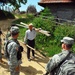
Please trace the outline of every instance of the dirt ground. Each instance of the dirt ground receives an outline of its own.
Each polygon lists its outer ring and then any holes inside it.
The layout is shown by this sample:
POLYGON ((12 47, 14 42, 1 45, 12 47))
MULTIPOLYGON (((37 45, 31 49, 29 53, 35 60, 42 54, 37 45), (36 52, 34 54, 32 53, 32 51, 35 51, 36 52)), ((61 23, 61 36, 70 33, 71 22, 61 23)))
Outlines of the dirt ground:
MULTIPOLYGON (((27 53, 26 52, 27 52, 27 50, 26 47, 24 45, 23 42, 20 42, 20 43, 23 47, 24 49, 23 53, 22 53, 22 64, 21 64, 21 68, 20 69, 21 70, 20 75, 43 75, 45 73, 45 67, 49 59, 48 57, 45 57, 39 53, 38 51, 35 51, 35 59, 32 60, 30 61, 27 60, 27 53)), ((7 60, 5 58, 3 54, 3 60, 5 63, 3 64, 3 63, 0 63, 0 75, 10 75, 9 69, 8 68, 7 60)), ((0 26, 2 28, 2 30, 6 30, 7 27, 11 24, 12 20, 8 20, 7 21, 5 20, 5 21, 0 21, 0 26), (8 23, 8 22, 10 22, 8 23)), ((2 37, 3 39, 4 37, 2 37)), ((32 56, 32 54, 31 55, 32 56)), ((3 43, 3 42, 2 42, 3 43)), ((3 50, 3 49, 2 49, 3 50)), ((2 51, 3 52, 3 51, 2 51)), ((32 58, 31 59, 32 59, 32 58)))

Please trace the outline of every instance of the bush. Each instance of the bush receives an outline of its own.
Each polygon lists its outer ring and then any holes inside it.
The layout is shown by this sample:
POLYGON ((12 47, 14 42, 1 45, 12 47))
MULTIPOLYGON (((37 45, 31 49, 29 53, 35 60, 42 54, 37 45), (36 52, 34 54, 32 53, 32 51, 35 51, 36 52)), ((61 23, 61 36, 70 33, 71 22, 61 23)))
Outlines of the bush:
MULTIPOLYGON (((25 18, 20 18, 14 21, 12 22, 16 24, 20 24, 20 22, 22 22, 28 24, 33 22, 34 16, 30 14, 25 16, 28 16, 25 18)), ((17 14, 17 16, 18 16, 18 15, 17 14)), ((20 14, 20 16, 21 16, 21 15, 20 14)))
POLYGON ((20 26, 20 31, 19 38, 17 38, 24 42, 25 33, 26 29, 21 27, 20 26))
POLYGON ((60 41, 64 36, 68 36, 74 38, 75 38, 75 26, 67 25, 59 25, 61 26, 57 26, 55 31, 54 34, 55 39, 58 44, 59 44, 58 41, 60 41))

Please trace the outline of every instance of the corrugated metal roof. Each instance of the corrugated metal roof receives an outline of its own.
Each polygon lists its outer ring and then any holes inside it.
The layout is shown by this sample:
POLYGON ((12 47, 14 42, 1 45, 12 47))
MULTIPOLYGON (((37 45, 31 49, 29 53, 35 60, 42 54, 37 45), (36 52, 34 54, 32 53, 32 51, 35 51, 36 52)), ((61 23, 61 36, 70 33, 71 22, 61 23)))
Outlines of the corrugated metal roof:
POLYGON ((67 3, 74 2, 72 0, 42 0, 38 3, 67 3))

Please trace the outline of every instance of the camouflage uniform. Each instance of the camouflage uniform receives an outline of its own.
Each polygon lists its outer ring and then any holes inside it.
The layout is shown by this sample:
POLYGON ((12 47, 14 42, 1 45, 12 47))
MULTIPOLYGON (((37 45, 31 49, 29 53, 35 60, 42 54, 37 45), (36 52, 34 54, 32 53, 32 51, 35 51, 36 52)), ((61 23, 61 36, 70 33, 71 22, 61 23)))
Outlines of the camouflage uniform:
POLYGON ((70 53, 66 60, 61 64, 58 72, 57 75, 75 75, 75 53, 71 52, 73 53, 70 53))
MULTIPOLYGON (((17 59, 17 53, 19 49, 20 44, 19 43, 17 40, 18 39, 14 39, 13 37, 12 42, 10 42, 7 46, 7 50, 9 54, 8 62, 10 73, 10 75, 19 75, 20 70, 19 72, 19 69, 17 72, 16 67, 19 67, 22 62, 22 61, 17 59)), ((13 29, 11 29, 11 34, 12 32, 15 33, 19 33, 19 31, 18 27, 13 27, 13 29)))
MULTIPOLYGON (((45 75, 48 75, 48 73, 51 73, 50 75, 69 75, 67 70, 67 72, 65 68, 67 68, 68 69, 70 67, 70 68, 73 68, 74 63, 70 62, 71 61, 70 54, 69 54, 72 51, 71 49, 73 44, 74 44, 74 39, 69 37, 64 37, 61 41, 62 42, 62 52, 58 54, 56 54, 49 60, 49 62, 47 63, 46 70, 47 71, 45 75), (68 63, 65 62, 67 61, 70 62, 72 65, 70 65, 68 63), (54 71, 54 74, 51 73, 52 71, 54 71), (67 60, 67 58, 69 59, 67 60), (62 64, 60 64, 62 62, 62 64), (63 70, 63 68, 65 69, 63 70), (69 56, 67 57, 67 56, 69 56), (66 67, 66 66, 68 66, 66 67), (56 69, 58 69, 56 70, 56 69), (63 60, 64 60, 64 61, 63 60), (63 61, 63 62, 62 61, 63 61), (64 63, 64 64, 63 64, 64 63), (59 64, 60 64, 60 65, 59 64), (62 68, 63 67, 63 68, 62 68), (65 68, 64 68, 65 67, 65 68)), ((75 69, 73 69, 75 71, 75 69)), ((75 57, 74 57, 75 60, 75 57)), ((74 61, 72 60, 74 62, 74 61)))
POLYGON ((48 63, 46 67, 46 71, 50 72, 56 67, 57 67, 60 62, 68 55, 69 51, 67 50, 62 50, 62 52, 53 56, 48 63))
POLYGON ((10 32, 7 32, 6 39, 7 40, 9 40, 10 35, 11 36, 10 32))
POLYGON ((9 54, 8 63, 11 74, 12 75, 20 75, 18 74, 20 73, 15 71, 15 67, 20 65, 21 64, 21 60, 17 60, 17 52, 20 45, 19 44, 17 40, 14 41, 16 42, 12 41, 12 42, 8 44, 8 49, 7 49, 9 54))

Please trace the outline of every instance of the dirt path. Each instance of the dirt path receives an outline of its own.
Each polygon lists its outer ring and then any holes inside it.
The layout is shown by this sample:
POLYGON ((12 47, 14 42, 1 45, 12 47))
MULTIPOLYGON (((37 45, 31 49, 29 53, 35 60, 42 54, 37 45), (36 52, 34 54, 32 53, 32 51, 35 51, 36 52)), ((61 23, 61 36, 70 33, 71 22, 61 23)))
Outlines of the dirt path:
MULTIPOLYGON (((48 63, 48 58, 41 55, 39 52, 35 51, 35 59, 30 61, 27 60, 26 51, 26 47, 21 43, 20 43, 24 48, 24 52, 22 54, 22 58, 21 71, 20 75, 43 75, 44 72, 45 74, 45 68, 47 61, 48 63)), ((5 64, 0 63, 0 75, 10 75, 9 72, 8 68, 7 61, 3 55, 3 62, 4 60, 5 64)))
MULTIPOLYGON (((23 46, 24 50, 24 52, 22 54, 22 59, 21 70, 20 75, 43 75, 45 72, 45 68, 47 61, 48 63, 49 58, 45 57, 39 53, 40 52, 35 51, 35 59, 30 61, 27 60, 27 53, 25 52, 27 52, 26 48, 22 42, 19 43, 23 46)), ((5 64, 0 63, 0 75, 10 75, 8 68, 7 61, 3 55, 3 62, 4 60, 5 64)), ((2 26, 1 23, 0 26, 2 26)), ((10 21, 9 23, 11 23, 10 21)), ((5 22, 6 22, 6 21, 5 20, 5 22)), ((4 29, 5 29, 5 28, 4 27, 4 29)), ((2 38, 3 38, 3 37, 2 36, 2 38)))

